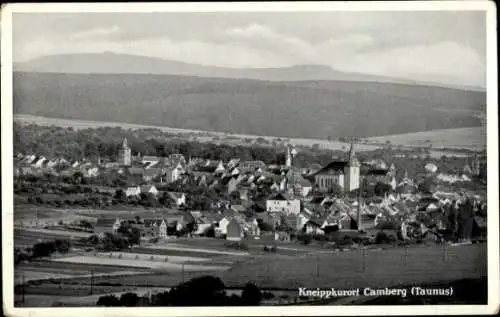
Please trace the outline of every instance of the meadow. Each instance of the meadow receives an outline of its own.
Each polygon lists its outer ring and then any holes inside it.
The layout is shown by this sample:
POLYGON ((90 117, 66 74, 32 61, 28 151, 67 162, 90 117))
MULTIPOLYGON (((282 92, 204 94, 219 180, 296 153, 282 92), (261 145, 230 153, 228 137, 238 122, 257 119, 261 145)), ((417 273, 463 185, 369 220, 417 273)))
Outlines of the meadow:
POLYGON ((299 287, 325 287, 348 288, 374 286, 379 287, 448 280, 486 276, 486 245, 466 245, 456 247, 426 246, 407 248, 396 248, 373 251, 364 251, 360 250, 327 254, 321 253, 294 257, 276 256, 271 260, 265 257, 257 257, 235 265, 229 270, 218 274, 227 285, 235 286, 245 280, 251 280, 261 287, 295 288, 299 287))
POLYGON ((437 130, 403 134, 391 135, 378 137, 366 138, 370 142, 376 142, 384 144, 388 141, 393 145, 397 145, 415 147, 426 147, 431 146, 434 148, 451 148, 475 150, 480 150, 486 148, 486 126, 481 127, 477 127, 450 129, 437 130))

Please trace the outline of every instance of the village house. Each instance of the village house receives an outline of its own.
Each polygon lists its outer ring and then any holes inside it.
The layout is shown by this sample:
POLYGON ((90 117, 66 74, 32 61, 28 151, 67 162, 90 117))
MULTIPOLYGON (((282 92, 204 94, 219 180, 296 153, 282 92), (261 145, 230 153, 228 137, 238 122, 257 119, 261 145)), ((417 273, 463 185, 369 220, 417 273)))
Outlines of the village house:
POLYGON ((266 164, 262 161, 258 160, 253 160, 255 161, 245 161, 239 162, 239 163, 238 167, 240 168, 249 170, 254 171, 259 168, 264 169, 266 168, 266 164))
POLYGON ((149 167, 151 167, 159 163, 160 162, 160 158, 155 156, 146 156, 146 155, 141 158, 141 162, 143 165, 148 164, 149 167))
POLYGON ((42 157, 38 157, 32 164, 32 167, 35 168, 42 168, 44 163, 48 161, 47 160, 44 156, 40 156, 42 157))
POLYGON ((87 168, 83 168, 82 173, 83 171, 83 176, 87 178, 91 178, 99 176, 99 168, 97 167, 91 167, 87 168))
POLYGON ((195 217, 195 221, 196 225, 195 231, 193 233, 194 236, 203 236, 207 234, 210 230, 214 228, 214 225, 210 219, 203 217, 195 217))
POLYGON ((232 217, 225 216, 219 221, 215 229, 215 233, 216 237, 222 237, 227 235, 227 227, 232 218, 232 217))
POLYGON ((292 214, 297 215, 300 213, 301 208, 301 204, 299 199, 294 199, 290 198, 287 194, 282 193, 278 193, 266 199, 266 211, 272 213, 280 213, 286 215, 292 214))
POLYGON ((167 222, 164 217, 160 219, 154 218, 156 219, 148 219, 144 221, 144 227, 143 231, 142 236, 151 236, 152 238, 165 239, 167 236, 167 222))
POLYGON ((312 217, 311 219, 307 221, 307 222, 302 229, 305 234, 312 235, 324 235, 324 231, 321 229, 322 223, 323 225, 323 220, 317 217, 312 217))
POLYGON ((174 153, 169 156, 168 159, 171 164, 175 166, 180 165, 182 168, 187 165, 185 164, 187 163, 185 158, 184 155, 183 155, 179 153, 174 153))
POLYGON ((144 181, 146 182, 150 182, 154 180, 155 178, 160 177, 161 173, 161 169, 159 168, 149 168, 144 171, 142 176, 144 181))
POLYGON ((178 163, 173 167, 169 167, 165 168, 165 174, 163 178, 162 176, 162 180, 166 183, 171 183, 175 182, 181 178, 181 175, 185 173, 184 169, 180 163, 178 163))
POLYGON ((111 233, 116 234, 121 225, 121 221, 122 222, 119 218, 115 218, 101 217, 102 218, 98 218, 96 224, 94 228, 94 233, 96 233, 99 237, 103 237, 105 233, 111 233))
POLYGON ((157 189, 154 185, 143 185, 141 186, 140 187, 140 193, 153 194, 151 195, 157 196, 159 191, 157 189))
POLYGON ((167 192, 167 194, 174 202, 178 207, 182 206, 186 204, 186 197, 184 193, 174 192, 167 192))
POLYGON ((246 235, 254 238, 257 239, 260 237, 260 229, 259 224, 256 217, 250 217, 245 220, 244 226, 243 228, 246 235))
POLYGON ((301 197, 307 197, 312 191, 313 187, 310 181, 307 180, 302 177, 300 177, 293 185, 294 195, 301 197))
POLYGON ((139 196, 141 192, 141 187, 139 186, 131 186, 133 187, 128 187, 125 191, 125 193, 126 197, 137 196, 139 196))
POLYGON ((141 167, 127 167, 129 168, 125 168, 126 173, 131 176, 135 176, 142 177, 144 173, 144 169, 141 167))

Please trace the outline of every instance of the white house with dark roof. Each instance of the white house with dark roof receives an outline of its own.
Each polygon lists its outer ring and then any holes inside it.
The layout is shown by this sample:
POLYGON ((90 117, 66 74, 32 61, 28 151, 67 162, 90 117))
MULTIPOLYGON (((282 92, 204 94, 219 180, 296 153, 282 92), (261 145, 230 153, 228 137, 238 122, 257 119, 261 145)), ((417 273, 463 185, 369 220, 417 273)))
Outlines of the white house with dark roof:
POLYGON ((153 185, 144 185, 140 186, 140 191, 141 193, 152 194, 155 196, 159 193, 158 192, 157 188, 153 185))
POLYGON ((162 181, 166 182, 167 183, 171 183, 175 182, 181 178, 181 175, 185 173, 185 171, 183 167, 182 168, 182 164, 178 163, 173 167, 166 167, 164 177, 162 177, 162 181))
POLYGON ((139 196, 141 192, 141 187, 139 186, 134 186, 126 188, 125 193, 127 197, 134 196, 139 196))
POLYGON ((167 192, 167 195, 174 201, 177 206, 181 206, 186 204, 186 197, 184 193, 174 192, 167 192))

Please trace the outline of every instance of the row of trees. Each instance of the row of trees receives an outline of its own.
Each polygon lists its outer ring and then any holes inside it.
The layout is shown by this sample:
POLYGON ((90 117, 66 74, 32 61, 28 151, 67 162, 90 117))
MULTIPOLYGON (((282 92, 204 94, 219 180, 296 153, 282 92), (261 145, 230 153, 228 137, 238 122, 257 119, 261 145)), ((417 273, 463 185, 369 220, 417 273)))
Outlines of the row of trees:
POLYGON ((33 245, 33 247, 29 248, 23 250, 19 248, 15 248, 14 253, 14 261, 16 265, 24 261, 28 261, 44 257, 48 257, 57 252, 63 254, 69 252, 71 248, 71 242, 66 239, 58 239, 51 241, 45 241, 39 242, 33 245))
POLYGON ((226 292, 224 283, 219 278, 211 276, 202 276, 181 284, 167 291, 153 295, 150 297, 140 297, 134 293, 125 293, 119 298, 113 295, 106 295, 99 298, 96 304, 98 306, 126 306, 130 307, 135 306, 256 306, 260 305, 263 295, 258 287, 252 283, 247 283, 243 289, 241 296, 234 294, 229 296, 226 292))

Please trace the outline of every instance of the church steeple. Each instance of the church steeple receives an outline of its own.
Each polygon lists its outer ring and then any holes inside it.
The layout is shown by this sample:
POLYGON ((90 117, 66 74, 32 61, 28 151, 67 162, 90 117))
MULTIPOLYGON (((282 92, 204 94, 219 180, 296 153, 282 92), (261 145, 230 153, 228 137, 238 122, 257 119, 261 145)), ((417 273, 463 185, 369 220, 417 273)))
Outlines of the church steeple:
POLYGON ((359 162, 356 157, 355 154, 354 142, 352 141, 351 140, 350 151, 349 149, 348 159, 349 165, 354 166, 359 166, 359 162))

